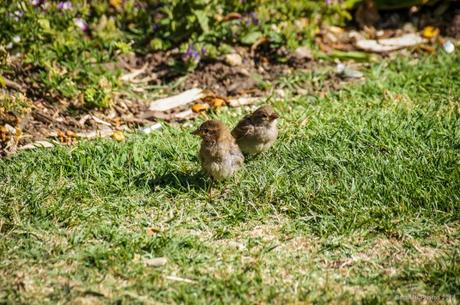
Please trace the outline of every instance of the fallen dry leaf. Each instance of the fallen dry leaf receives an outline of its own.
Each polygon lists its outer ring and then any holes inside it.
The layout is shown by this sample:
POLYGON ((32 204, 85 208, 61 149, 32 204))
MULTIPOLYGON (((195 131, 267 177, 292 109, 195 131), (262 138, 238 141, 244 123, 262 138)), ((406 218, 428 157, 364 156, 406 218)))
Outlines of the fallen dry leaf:
POLYGON ((206 97, 202 98, 201 101, 205 102, 210 106, 214 108, 218 108, 223 106, 227 104, 228 103, 228 99, 226 97, 222 96, 216 95, 212 92, 208 92, 206 97))
POLYGON ((170 276, 164 276, 164 278, 169 280, 182 282, 191 283, 195 283, 195 281, 185 278, 178 277, 173 275, 168 275, 170 276))
POLYGON ((103 120, 93 115, 94 116, 91 116, 94 121, 100 124, 102 124, 107 126, 111 126, 113 124, 110 124, 110 123, 103 120))
POLYGON ((204 111, 208 109, 210 107, 206 104, 197 103, 192 106, 192 111, 196 113, 199 113, 204 111))
POLYGON ((260 100, 258 99, 260 98, 252 97, 240 97, 238 98, 229 100, 229 105, 232 107, 238 107, 253 104, 260 100))
POLYGON ((87 114, 83 116, 78 122, 79 125, 83 127, 88 119, 89 119, 92 117, 88 114, 87 114))
POLYGON ((21 147, 18 148, 21 150, 25 150, 39 148, 49 148, 54 146, 53 144, 47 141, 37 141, 35 142, 21 146, 21 147))
POLYGON ((111 129, 107 127, 108 128, 106 128, 99 130, 95 130, 87 132, 81 132, 77 133, 77 136, 80 138, 84 138, 89 139, 99 137, 106 137, 111 136, 113 132, 112 129, 111 129))
POLYGON ((117 118, 113 119, 113 121, 116 127, 120 127, 121 123, 122 125, 123 119, 119 117, 115 117, 117 118))
POLYGON ((435 27, 431 26, 427 26, 423 29, 422 34, 422 36, 425 38, 430 39, 438 36, 439 34, 439 29, 435 27))
POLYGON ((67 130, 66 132, 66 136, 69 137, 75 138, 76 137, 76 133, 70 130, 67 130))
POLYGON ((167 262, 167 258, 165 257, 158 257, 154 258, 144 258, 143 261, 144 265, 151 267, 159 267, 165 265, 167 262))
POLYGON ((436 49, 434 47, 427 45, 419 45, 418 48, 427 52, 431 54, 432 54, 436 53, 436 49))
POLYGON ((174 114, 173 118, 176 119, 180 120, 189 119, 196 115, 191 109, 187 109, 187 110, 182 111, 175 114, 174 114))
POLYGON ((19 141, 21 139, 22 135, 22 131, 20 127, 14 127, 8 124, 3 125, 5 126, 0 126, 0 156, 5 154, 8 155, 14 154, 17 150, 19 141))
POLYGON ((113 139, 119 142, 121 142, 125 140, 125 137, 123 131, 119 130, 117 130, 113 132, 111 136, 112 138, 113 139))
POLYGON ((120 8, 123 3, 123 0, 110 0, 110 4, 114 7, 118 9, 119 8, 120 8))
POLYGON ((148 236, 152 236, 159 232, 160 232, 160 230, 156 228, 150 227, 149 226, 146 230, 146 235, 148 236))
POLYGON ((122 79, 120 80, 127 82, 133 81, 136 77, 144 73, 145 73, 146 69, 148 66, 147 62, 142 68, 133 70, 132 72, 125 74, 119 78, 122 79))
POLYGON ((60 142, 64 144, 68 144, 69 145, 74 143, 76 139, 77 135, 77 134, 70 130, 65 131, 58 130, 57 132, 57 136, 60 142))
POLYGON ((220 98, 214 98, 210 101, 210 105, 214 108, 219 108, 225 105, 226 103, 226 101, 224 99, 220 98))
POLYGON ((360 40, 356 41, 356 47, 367 51, 379 53, 383 53, 397 50, 402 49, 406 47, 414 46, 420 44, 428 42, 426 39, 415 33, 410 33, 412 34, 407 34, 399 37, 377 40, 360 40))
POLYGON ((0 126, 0 141, 2 142, 6 142, 8 138, 9 133, 7 128, 4 126, 0 126))
POLYGON ((240 19, 242 18, 241 14, 240 14, 236 12, 231 12, 229 13, 220 20, 223 21, 227 21, 235 19, 240 19))

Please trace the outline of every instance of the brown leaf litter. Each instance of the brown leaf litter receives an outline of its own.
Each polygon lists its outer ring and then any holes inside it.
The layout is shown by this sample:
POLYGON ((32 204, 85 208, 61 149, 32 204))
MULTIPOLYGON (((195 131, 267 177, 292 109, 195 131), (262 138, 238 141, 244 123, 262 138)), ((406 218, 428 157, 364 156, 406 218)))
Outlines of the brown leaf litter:
MULTIPOLYGON (((143 127, 150 132, 156 129, 158 121, 172 122, 193 119, 203 112, 222 108, 226 106, 239 106, 258 101, 248 98, 242 103, 238 100, 232 102, 231 95, 261 96, 267 93, 267 89, 258 89, 256 80, 272 80, 278 75, 291 69, 287 64, 270 64, 266 59, 263 65, 258 65, 250 56, 249 51, 241 48, 240 52, 244 54, 245 67, 230 66, 222 60, 203 63, 196 71, 188 75, 185 81, 173 91, 184 91, 177 96, 172 96, 152 102, 125 92, 116 93, 109 108, 105 109, 85 109, 76 101, 59 100, 52 102, 44 98, 29 97, 11 87, 1 89, 0 104, 0 155, 9 155, 15 153, 18 148, 29 149, 40 147, 51 147, 56 142, 66 145, 72 145, 84 138, 103 137, 111 137, 115 140, 123 142, 125 131, 143 127), (23 107, 20 111, 9 106, 18 104, 18 100, 23 107)), ((143 93, 145 87, 151 85, 162 85, 180 77, 165 64, 169 59, 177 57, 177 52, 170 51, 141 56, 130 56, 120 57, 118 65, 128 72, 120 78, 134 90, 138 88, 143 93)))
MULTIPOLYGON (((249 48, 235 47, 232 53, 213 60, 205 59, 196 70, 186 75, 167 64, 172 60, 180 60, 181 53, 176 49, 148 54, 144 56, 132 54, 120 56, 118 62, 107 64, 107 69, 120 68, 126 72, 119 80, 129 84, 125 90, 114 94, 110 107, 106 109, 86 109, 81 106, 81 101, 72 101, 55 98, 52 103, 49 97, 40 95, 37 85, 24 83, 19 80, 30 74, 30 67, 18 60, 6 59, 15 72, 14 77, 3 75, 0 80, 0 156, 13 154, 19 149, 30 149, 38 147, 51 147, 56 143, 71 145, 84 138, 109 137, 122 142, 128 131, 141 127, 147 134, 161 127, 158 121, 177 122, 193 119, 208 112, 227 107, 238 107, 257 102, 258 98, 280 91, 272 85, 277 79, 291 74, 298 69, 315 70, 326 64, 314 59, 317 55, 305 45, 291 52, 283 48, 270 50, 266 40, 262 39, 249 48), (146 96, 152 86, 164 86, 171 83, 173 88, 163 87, 163 95, 194 90, 196 96, 171 105, 171 97, 163 100, 169 108, 152 107, 151 96, 146 96), (276 58, 284 58, 284 62, 279 62, 276 58)), ((428 9, 422 9, 418 12, 406 14, 399 12, 381 12, 379 19, 362 11, 361 31, 330 26, 323 26, 316 36, 315 42, 324 55, 334 58, 339 50, 344 56, 363 49, 387 56, 392 51, 410 46, 409 50, 426 53, 437 52, 433 46, 444 42, 442 34, 459 40, 460 10, 452 10, 446 13, 446 18, 440 18, 428 9)), ((299 89, 296 94, 314 93, 323 96, 326 91, 335 89, 344 79, 333 75, 311 92, 299 89)))

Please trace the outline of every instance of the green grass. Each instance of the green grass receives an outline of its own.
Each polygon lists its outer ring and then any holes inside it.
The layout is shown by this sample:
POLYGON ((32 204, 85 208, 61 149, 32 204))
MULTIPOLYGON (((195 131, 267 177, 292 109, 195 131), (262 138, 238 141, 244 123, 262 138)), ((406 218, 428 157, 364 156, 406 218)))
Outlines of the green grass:
MULTIPOLYGON (((236 178, 218 185, 213 200, 207 194, 208 180, 200 174, 196 154, 200 142, 190 134, 191 127, 168 127, 149 135, 134 134, 122 143, 106 140, 80 143, 76 146, 24 152, 0 162, 0 304, 215 304, 294 303, 298 302, 363 304, 459 302, 460 281, 460 56, 439 57, 378 63, 368 70, 365 81, 348 85, 321 98, 309 95, 274 101, 274 105, 282 116, 280 139, 271 151, 250 161, 236 178), (144 266, 143 258, 166 257, 169 261, 161 267, 144 266), (188 282, 173 280, 170 276, 185 278, 188 282)), ((244 110, 230 110, 214 115, 233 125, 244 110)), ((296 86, 311 86, 316 77, 313 72, 296 77, 296 86)))

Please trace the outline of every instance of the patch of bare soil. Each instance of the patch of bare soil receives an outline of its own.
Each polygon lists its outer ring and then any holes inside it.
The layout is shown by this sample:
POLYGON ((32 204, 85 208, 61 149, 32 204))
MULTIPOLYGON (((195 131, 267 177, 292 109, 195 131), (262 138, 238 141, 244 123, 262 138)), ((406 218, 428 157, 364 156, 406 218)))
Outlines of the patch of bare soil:
MULTIPOLYGON (((11 95, 13 99, 33 101, 27 111, 6 109, 0 105, 0 156, 14 153, 19 148, 34 148, 30 144, 50 138, 66 144, 72 144, 80 138, 92 138, 98 136, 111 136, 117 140, 122 140, 124 130, 153 125, 159 120, 180 121, 196 117, 196 112, 206 109, 187 106, 162 112, 149 112, 149 104, 152 100, 152 87, 162 87, 162 96, 194 88, 201 88, 209 91, 211 95, 227 102, 229 97, 248 96, 268 96, 273 90, 277 79, 290 74, 299 69, 314 71, 327 65, 336 66, 333 61, 323 62, 314 60, 310 50, 305 47, 289 52, 282 48, 275 51, 268 48, 267 41, 262 40, 247 48, 236 47, 233 54, 225 55, 218 59, 204 59, 194 71, 187 74, 181 65, 181 54, 177 49, 143 56, 137 55, 121 56, 118 61, 107 65, 107 69, 121 68, 125 72, 121 79, 130 85, 114 96, 111 107, 107 109, 86 109, 81 101, 57 101, 34 85, 28 86, 7 79, 6 88, 0 90, 0 98, 11 95)), ((363 26, 359 31, 353 28, 323 27, 317 35, 315 41, 319 49, 331 59, 346 60, 369 60, 369 56, 357 46, 357 40, 365 40, 379 44, 379 41, 408 34, 412 34, 422 38, 426 25, 435 28, 427 33, 434 36, 424 39, 424 43, 408 48, 405 53, 415 57, 419 53, 436 53, 435 45, 445 41, 445 34, 452 39, 460 39, 460 9, 455 4, 452 9, 438 16, 432 9, 424 8, 419 12, 404 11, 382 12, 379 17, 373 16, 356 16, 367 22, 372 21, 375 25, 363 26)), ((322 95, 341 86, 344 82, 357 77, 361 73, 345 68, 342 75, 333 72, 319 84, 308 84, 309 88, 301 88, 297 94, 312 93, 322 95)), ((13 67, 16 80, 24 76, 34 73, 33 68, 18 62, 13 67)), ((384 57, 398 52, 383 52, 378 53, 384 57)), ((43 142, 39 145, 50 146, 50 142, 43 142)), ((360 13, 365 15, 369 13, 365 10, 360 13)))
POLYGON ((180 54, 177 50, 157 53, 144 56, 131 55, 120 58, 120 66, 133 73, 140 72, 132 80, 136 83, 146 83, 150 85, 161 85, 172 83, 185 76, 185 80, 176 87, 179 91, 197 87, 209 90, 218 95, 227 97, 245 95, 262 95, 266 93, 264 82, 270 82, 297 69, 313 69, 318 66, 318 62, 313 61, 311 55, 302 57, 286 51, 276 51, 282 53, 284 62, 277 61, 271 51, 261 46, 255 55, 249 48, 236 48, 235 53, 222 56, 218 59, 209 59, 202 61, 196 69, 186 75, 184 70, 180 70, 173 64, 166 64, 173 61, 180 61, 180 54))
MULTIPOLYGON (((135 97, 127 92, 122 92, 115 95, 111 107, 107 109, 88 109, 80 106, 78 101, 65 101, 51 102, 49 98, 34 97, 24 92, 19 94, 33 100, 30 110, 20 114, 14 111, 0 109, 0 155, 13 154, 19 147, 32 148, 29 144, 49 138, 55 139, 64 144, 73 144, 80 138, 90 138, 100 136, 113 136, 115 132, 154 124, 157 120, 176 121, 187 119, 193 116, 177 117, 171 114, 183 110, 183 108, 161 113, 153 113, 148 110, 151 100, 135 97)), ((181 91, 193 88, 200 88, 205 89, 213 95, 221 97, 225 100, 231 96, 264 96, 271 87, 266 85, 281 76, 300 68, 311 69, 319 65, 309 59, 301 60, 290 60, 285 63, 278 63, 261 54, 252 56, 248 50, 240 48, 241 64, 232 63, 223 58, 217 60, 202 62, 196 70, 186 75, 168 64, 173 59, 177 59, 180 55, 177 51, 161 52, 144 56, 131 55, 118 58, 119 62, 111 64, 108 68, 115 66, 122 69, 126 72, 121 78, 135 87, 138 91, 145 92, 144 88, 154 85, 162 86, 184 79, 178 86, 168 92, 181 91)), ((2 91, 4 96, 23 88, 10 87, 2 91)), ((47 143, 41 142, 39 144, 47 146, 47 143)))
POLYGON ((458 40, 460 40, 460 9, 456 9, 458 10, 455 10, 451 22, 448 23, 446 27, 446 34, 458 40))
POLYGON ((184 89, 192 87, 201 87, 206 88, 220 95, 226 96, 254 95, 259 96, 267 93, 266 82, 273 82, 281 76, 290 74, 293 70, 304 69, 312 70, 320 64, 307 58, 300 60, 296 60, 295 56, 287 56, 285 63, 280 63, 270 58, 269 52, 260 54, 255 58, 251 58, 245 49, 240 48, 235 55, 241 57, 241 64, 229 65, 225 60, 219 60, 207 63, 189 75, 181 87, 184 89))

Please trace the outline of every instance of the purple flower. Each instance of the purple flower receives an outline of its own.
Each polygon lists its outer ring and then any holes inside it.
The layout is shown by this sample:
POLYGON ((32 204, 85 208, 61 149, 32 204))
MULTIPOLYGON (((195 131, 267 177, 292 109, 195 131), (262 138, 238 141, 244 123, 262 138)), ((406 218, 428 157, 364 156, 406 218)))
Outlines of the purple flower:
POLYGON ((32 5, 37 7, 42 5, 43 3, 44 5, 45 0, 31 0, 31 3, 32 5))
POLYGON ((256 27, 260 23, 255 12, 250 12, 252 13, 247 14, 243 19, 247 27, 249 27, 251 25, 256 25, 256 27))
POLYGON ((249 15, 251 19, 251 22, 255 25, 259 25, 259 19, 258 19, 256 14, 255 12, 251 12, 249 15))
POLYGON ((195 61, 193 62, 197 63, 200 61, 201 57, 200 52, 197 51, 193 45, 194 44, 190 44, 185 52, 182 57, 184 61, 195 61))
POLYGON ((89 27, 86 21, 80 18, 75 18, 74 21, 75 25, 77 25, 81 30, 85 32, 89 30, 89 27))
POLYGON ((14 15, 20 18, 23 17, 24 13, 23 11, 17 10, 14 12, 14 15))
POLYGON ((154 33, 160 28, 159 24, 156 23, 152 25, 152 29, 154 33))
POLYGON ((72 7, 72 3, 69 1, 62 1, 58 3, 57 8, 57 9, 62 10, 70 10, 72 7))
POLYGON ((326 4, 327 6, 328 4, 328 6, 332 4, 333 1, 331 0, 325 0, 326 4))

